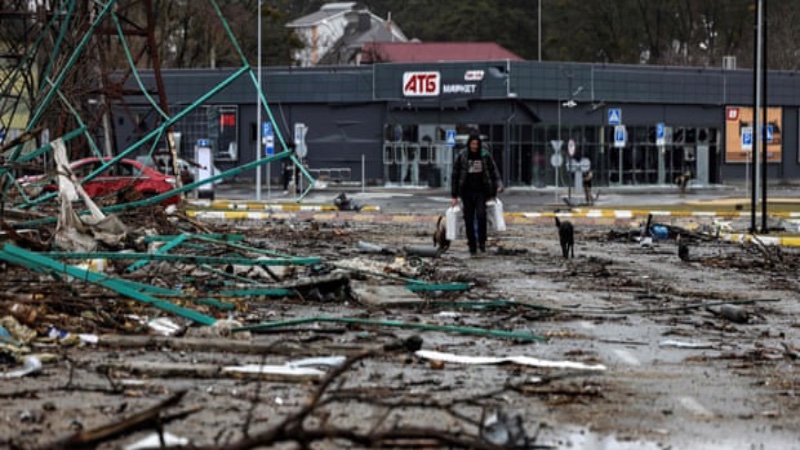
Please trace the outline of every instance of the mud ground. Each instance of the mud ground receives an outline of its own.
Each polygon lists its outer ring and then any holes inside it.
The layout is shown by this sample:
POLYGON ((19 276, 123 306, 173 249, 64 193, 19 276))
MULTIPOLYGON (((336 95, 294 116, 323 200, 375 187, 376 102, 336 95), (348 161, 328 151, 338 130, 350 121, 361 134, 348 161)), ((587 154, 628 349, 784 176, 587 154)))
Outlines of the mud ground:
MULTIPOLYGON (((44 275, 33 275, 13 266, 4 267, 0 313, 20 295, 40 292, 40 320, 31 327, 43 335, 52 324, 70 332, 101 335, 101 344, 68 344, 39 339, 30 344, 35 352, 53 354, 39 373, 18 379, 0 379, 0 448, 81 448, 68 438, 130 418, 180 391, 186 394, 157 419, 97 441, 96 449, 126 448, 159 428, 203 448, 483 448, 515 448, 513 443, 482 425, 498 410, 525 431, 517 443, 520 448, 597 449, 800 449, 797 359, 800 351, 797 267, 800 254, 795 248, 776 249, 706 240, 691 241, 689 261, 679 259, 674 239, 643 246, 631 237, 632 224, 623 221, 603 224, 576 219, 576 258, 563 260, 551 219, 510 224, 509 230, 493 237, 485 255, 470 258, 464 241, 457 241, 439 258, 404 257, 402 249, 408 245, 431 246, 432 218, 400 223, 363 223, 342 216, 333 221, 297 220, 208 224, 209 231, 245 234, 247 244, 297 256, 321 256, 321 265, 297 269, 310 277, 346 273, 344 284, 321 284, 294 297, 229 299, 237 308, 225 313, 194 307, 220 318, 230 317, 244 325, 317 316, 341 317, 498 330, 545 338, 544 342, 394 327, 318 322, 272 329, 267 333, 204 333, 195 325, 182 336, 146 340, 154 334, 125 317, 158 313, 74 280, 68 288, 44 275), (187 371, 186 366, 281 363, 309 356, 347 356, 356 358, 325 386, 318 381, 274 381, 187 371), (512 363, 473 365, 426 360, 413 353, 410 337, 420 336, 421 348, 465 356, 523 356, 604 366, 605 370, 539 368, 512 363), (355 287, 404 287, 408 278, 435 283, 468 283, 468 290, 422 292, 397 303, 386 297, 365 304, 352 292, 355 287), (138 368, 144 363, 177 364, 183 369, 159 373, 138 368), (359 252, 359 241, 382 245, 395 254, 359 252), (144 337, 141 341, 104 345, 102 336, 144 337), (342 271, 341 262, 355 260, 378 270, 342 271)), ((203 281, 179 276, 192 269, 161 264, 149 268, 140 278, 204 290, 203 281)))

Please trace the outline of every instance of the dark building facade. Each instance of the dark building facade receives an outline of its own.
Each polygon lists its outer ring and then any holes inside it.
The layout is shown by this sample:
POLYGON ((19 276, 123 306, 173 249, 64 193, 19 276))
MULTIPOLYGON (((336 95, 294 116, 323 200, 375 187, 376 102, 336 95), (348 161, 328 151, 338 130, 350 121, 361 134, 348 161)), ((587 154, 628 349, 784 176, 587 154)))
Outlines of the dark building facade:
MULTIPOLYGON (((753 130, 753 71, 717 69, 518 61, 499 61, 397 64, 391 63, 365 66, 262 69, 263 90, 268 106, 263 118, 273 123, 277 151, 294 139, 295 124, 306 125, 307 164, 319 174, 331 170, 350 173, 350 180, 380 185, 415 186, 446 186, 454 150, 469 132, 479 132, 491 148, 507 185, 539 187, 571 184, 575 171, 592 168, 595 186, 651 185, 670 184, 677 175, 691 170, 695 182, 701 185, 743 181, 749 171, 750 153, 741 135, 753 130)), ((195 141, 207 138, 215 151, 217 167, 224 169, 255 160, 257 148, 256 75, 246 69, 166 70, 163 75, 176 131, 181 132, 181 153, 191 157, 195 141)), ((800 94, 800 73, 771 71, 768 76, 767 120, 768 182, 787 181, 800 177, 798 146, 800 94)), ((138 120, 117 120, 118 151, 136 141, 135 132, 158 122, 144 98, 130 98, 125 101, 138 120)), ((270 178, 277 181, 280 168, 272 165, 270 178)), ((144 72, 144 84, 156 84, 144 72)))

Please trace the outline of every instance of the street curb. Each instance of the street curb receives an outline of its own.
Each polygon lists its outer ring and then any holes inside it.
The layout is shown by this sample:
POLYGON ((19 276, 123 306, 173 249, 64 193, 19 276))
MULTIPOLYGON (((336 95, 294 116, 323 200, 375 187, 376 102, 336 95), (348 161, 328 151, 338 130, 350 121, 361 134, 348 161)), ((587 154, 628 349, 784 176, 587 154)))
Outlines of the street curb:
MULTIPOLYGON (((195 200, 187 203, 190 207, 199 210, 225 210, 248 211, 265 211, 269 212, 276 211, 299 212, 310 211, 340 211, 335 205, 323 204, 311 204, 278 202, 246 202, 224 201, 209 201, 195 200)), ((368 205, 360 208, 361 211, 370 212, 379 212, 381 207, 368 205)))
POLYGON ((739 234, 732 233, 728 234, 721 234, 720 239, 731 242, 738 243, 759 243, 768 246, 797 247, 800 247, 800 237, 794 236, 768 236, 748 234, 739 234))
MULTIPOLYGON (((734 217, 751 218, 751 212, 689 211, 646 210, 598 209, 584 210, 577 209, 575 210, 555 213, 551 212, 530 212, 506 213, 505 216, 516 216, 529 218, 558 216, 563 217, 606 218, 623 219, 631 219, 637 217, 646 217, 649 215, 656 217, 717 217, 730 218, 734 217)), ((769 216, 785 218, 800 219, 800 212, 775 212, 769 214, 769 216)), ((760 212, 756 216, 761 217, 760 212)))

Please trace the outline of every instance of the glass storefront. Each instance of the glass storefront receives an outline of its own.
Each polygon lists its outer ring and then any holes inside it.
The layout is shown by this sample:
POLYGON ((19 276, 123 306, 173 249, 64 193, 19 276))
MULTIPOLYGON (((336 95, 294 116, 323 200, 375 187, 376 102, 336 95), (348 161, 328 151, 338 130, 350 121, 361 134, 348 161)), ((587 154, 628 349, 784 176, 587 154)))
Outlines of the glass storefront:
POLYGON ((385 184, 389 186, 446 186, 449 181, 453 155, 464 143, 469 133, 477 130, 492 153, 509 186, 528 186, 537 188, 572 185, 575 173, 588 168, 593 171, 595 186, 631 186, 672 184, 677 176, 689 171, 697 184, 719 183, 720 152, 719 130, 715 128, 687 126, 667 127, 664 145, 657 145, 654 126, 628 126, 625 147, 614 146, 614 128, 606 126, 564 125, 560 128, 551 124, 512 124, 507 127, 503 124, 423 124, 405 125, 387 124, 384 129, 383 163, 385 184), (447 134, 454 129, 456 134, 456 145, 448 145, 447 134), (559 158, 554 148, 556 141, 562 142, 559 158))

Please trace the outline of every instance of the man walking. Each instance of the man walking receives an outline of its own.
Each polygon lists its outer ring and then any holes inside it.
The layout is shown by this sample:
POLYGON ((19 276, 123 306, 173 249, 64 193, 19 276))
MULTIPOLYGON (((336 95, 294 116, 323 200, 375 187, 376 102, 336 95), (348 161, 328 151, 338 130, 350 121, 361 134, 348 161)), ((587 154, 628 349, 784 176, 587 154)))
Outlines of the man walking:
POLYGON ((466 148, 458 153, 454 162, 451 180, 451 189, 452 205, 456 206, 461 199, 470 254, 475 255, 479 247, 481 252, 485 252, 487 236, 487 224, 486 201, 503 192, 503 186, 494 160, 490 153, 483 148, 479 135, 469 135, 466 148))

